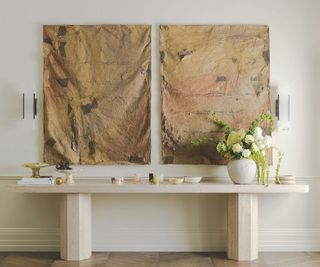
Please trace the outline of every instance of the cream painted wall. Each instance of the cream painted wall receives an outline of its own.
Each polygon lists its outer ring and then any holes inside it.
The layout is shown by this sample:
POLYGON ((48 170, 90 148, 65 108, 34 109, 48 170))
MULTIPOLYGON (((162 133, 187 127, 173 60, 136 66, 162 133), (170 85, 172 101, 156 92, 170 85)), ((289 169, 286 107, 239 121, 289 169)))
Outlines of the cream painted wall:
MULTIPOLYGON (((146 176, 148 172, 160 172, 171 176, 180 175, 227 176, 225 167, 211 166, 178 165, 170 166, 160 165, 160 95, 158 75, 158 25, 171 23, 190 24, 224 24, 231 23, 266 24, 270 26, 271 53, 271 86, 290 88, 292 99, 292 118, 290 131, 274 133, 275 144, 285 153, 282 172, 295 174, 302 181, 310 183, 311 193, 304 195, 294 195, 264 196, 260 198, 260 224, 261 248, 267 250, 281 249, 285 250, 320 249, 320 217, 313 207, 318 203, 319 177, 317 150, 312 148, 320 148, 320 142, 317 138, 320 133, 320 123, 315 115, 320 113, 318 102, 320 79, 319 19, 320 1, 314 0, 227 0, 223 1, 211 0, 164 0, 160 1, 144 0, 109 0, 105 1, 93 0, 46 1, 40 0, 19 1, 15 0, 0 0, 0 150, 0 215, 0 249, 51 249, 57 249, 58 206, 56 196, 18 195, 6 192, 5 185, 16 181, 16 176, 28 174, 20 165, 25 162, 41 160, 42 146, 42 115, 32 121, 31 101, 32 93, 36 91, 41 101, 42 65, 41 54, 42 24, 50 24, 143 23, 152 25, 152 163, 148 166, 88 166, 82 168, 81 176, 86 177, 121 175, 130 176, 136 172, 146 176), (27 120, 21 120, 21 92, 28 93, 27 120)), ((225 246, 226 199, 224 195, 181 195, 145 196, 141 195, 107 196, 94 196, 93 218, 94 249, 147 250, 223 250, 225 246)), ((48 173, 54 172, 49 168, 48 173)))

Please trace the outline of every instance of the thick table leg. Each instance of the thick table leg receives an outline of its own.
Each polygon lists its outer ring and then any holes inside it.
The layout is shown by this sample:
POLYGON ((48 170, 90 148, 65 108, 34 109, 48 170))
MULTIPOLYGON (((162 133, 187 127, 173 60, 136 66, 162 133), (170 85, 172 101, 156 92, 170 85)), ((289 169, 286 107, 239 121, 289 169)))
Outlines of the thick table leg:
POLYGON ((92 253, 91 240, 91 194, 67 193, 69 194, 63 194, 61 202, 60 213, 60 239, 61 246, 60 251, 61 258, 67 260, 72 260, 77 261, 90 258, 92 253))
POLYGON ((234 193, 228 195, 228 258, 231 259, 241 261, 250 261, 258 258, 258 196, 255 194, 234 193))

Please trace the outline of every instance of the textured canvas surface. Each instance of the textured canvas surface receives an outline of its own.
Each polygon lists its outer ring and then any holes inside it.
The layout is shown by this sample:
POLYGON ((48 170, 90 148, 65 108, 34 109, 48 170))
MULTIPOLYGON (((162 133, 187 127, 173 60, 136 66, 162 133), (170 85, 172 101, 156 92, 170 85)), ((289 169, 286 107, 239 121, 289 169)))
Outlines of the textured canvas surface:
POLYGON ((220 136, 218 129, 208 120, 208 115, 214 111, 233 126, 247 129, 252 120, 262 113, 270 110, 269 69, 269 31, 267 26, 253 25, 206 25, 196 26, 174 25, 162 25, 160 29, 160 49, 162 104, 162 159, 165 164, 223 164, 213 146, 192 147, 191 142, 193 138, 220 136))
POLYGON ((150 83, 151 46, 150 26, 142 25, 109 25, 69 26, 43 26, 44 88, 44 161, 50 163, 55 163, 63 158, 74 164, 148 164, 150 160, 150 83))

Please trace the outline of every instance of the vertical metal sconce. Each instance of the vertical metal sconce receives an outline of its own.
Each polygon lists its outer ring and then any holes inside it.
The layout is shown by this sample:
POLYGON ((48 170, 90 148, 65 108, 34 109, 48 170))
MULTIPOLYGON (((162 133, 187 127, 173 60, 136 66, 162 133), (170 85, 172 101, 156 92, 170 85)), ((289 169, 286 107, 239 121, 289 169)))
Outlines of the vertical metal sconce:
POLYGON ((290 129, 291 109, 291 98, 290 94, 284 91, 285 92, 279 92, 275 101, 275 115, 277 119, 277 128, 280 130, 288 130, 290 129))
POLYGON ((25 119, 25 95, 23 92, 22 97, 22 119, 25 119))
MULTIPOLYGON (((26 93, 22 93, 22 118, 23 120, 28 119, 28 115, 30 111, 30 107, 28 103, 29 99, 27 94, 26 93)), ((38 114, 38 100, 35 93, 33 93, 32 104, 32 118, 35 120, 38 114)))
POLYGON ((37 105, 38 99, 36 97, 35 93, 33 93, 33 119, 35 119, 37 115, 37 105))

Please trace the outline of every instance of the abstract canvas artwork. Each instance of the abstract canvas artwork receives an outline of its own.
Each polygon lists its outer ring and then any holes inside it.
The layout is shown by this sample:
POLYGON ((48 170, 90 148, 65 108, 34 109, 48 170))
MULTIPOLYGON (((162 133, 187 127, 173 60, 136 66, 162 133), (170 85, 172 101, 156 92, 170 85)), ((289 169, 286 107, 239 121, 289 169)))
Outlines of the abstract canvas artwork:
POLYGON ((150 160, 150 108, 151 50, 151 27, 147 25, 92 25, 88 26, 72 25, 43 26, 43 47, 44 69, 43 85, 44 89, 44 160, 48 163, 55 163, 61 159, 66 160, 73 164, 148 164, 150 160))
POLYGON ((216 136, 221 136, 221 132, 208 119, 208 115, 213 112, 231 124, 235 128, 248 128, 250 123, 259 115, 270 110, 269 67, 269 30, 267 26, 255 25, 206 25, 196 26, 174 25, 162 25, 160 29, 160 49, 162 104, 162 161, 166 164, 225 164, 215 151, 213 146, 192 147, 191 142, 193 138, 202 138, 216 136))

